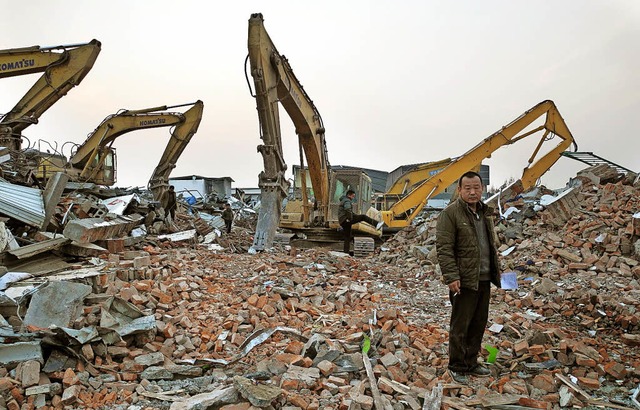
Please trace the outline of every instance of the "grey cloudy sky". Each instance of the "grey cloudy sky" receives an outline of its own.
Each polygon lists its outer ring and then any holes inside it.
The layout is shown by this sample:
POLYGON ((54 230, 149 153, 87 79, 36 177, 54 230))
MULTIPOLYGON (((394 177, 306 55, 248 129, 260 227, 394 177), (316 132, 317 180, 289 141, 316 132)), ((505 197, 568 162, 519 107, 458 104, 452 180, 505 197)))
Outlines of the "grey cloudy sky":
MULTIPOLYGON (((60 145, 66 141, 81 142, 108 115, 121 110, 204 101, 204 116, 198 132, 183 154, 173 175, 231 176, 237 187, 255 187, 263 162, 255 147, 260 143, 256 108, 245 78, 248 20, 252 12, 262 12, 271 38, 289 63, 324 118, 330 163, 390 171, 403 164, 431 161, 460 155, 542 100, 555 101, 582 151, 589 151, 640 172, 638 132, 640 128, 640 1, 632 0, 500 1, 496 0, 430 1, 327 0, 319 2, 297 1, 84 1, 38 0, 4 4, 0 49, 82 43, 94 38, 102 41, 102 51, 89 75, 23 133, 34 143, 39 139, 60 145)), ((118 153, 118 186, 145 186, 170 136, 168 127, 128 133, 114 143, 118 153)), ((494 186, 520 174, 535 141, 498 150, 489 162, 494 186)), ((9 111, 37 79, 38 74, 0 80, 0 113, 9 111)), ((541 181, 551 188, 560 187, 584 165, 563 157, 541 181)), ((298 162, 297 141, 292 123, 281 109, 285 158, 290 166, 298 162)))

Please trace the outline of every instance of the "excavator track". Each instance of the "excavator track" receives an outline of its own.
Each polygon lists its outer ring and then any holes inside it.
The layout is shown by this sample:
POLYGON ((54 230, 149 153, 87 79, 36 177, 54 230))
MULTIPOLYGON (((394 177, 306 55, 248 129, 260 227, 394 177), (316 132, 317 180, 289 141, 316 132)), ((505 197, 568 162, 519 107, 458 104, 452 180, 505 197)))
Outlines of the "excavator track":
MULTIPOLYGON (((303 249, 318 248, 323 248, 338 251, 343 251, 344 236, 342 231, 319 228, 311 228, 304 231, 304 234, 277 234, 276 236, 281 244, 288 238, 288 244, 294 247, 303 249)), ((355 236, 353 239, 353 256, 358 257, 365 257, 373 254, 375 247, 376 240, 374 238, 365 236, 355 236)))
POLYGON ((354 241, 353 248, 354 256, 360 258, 369 256, 374 253, 375 246, 375 242, 373 238, 369 237, 355 236, 354 241))

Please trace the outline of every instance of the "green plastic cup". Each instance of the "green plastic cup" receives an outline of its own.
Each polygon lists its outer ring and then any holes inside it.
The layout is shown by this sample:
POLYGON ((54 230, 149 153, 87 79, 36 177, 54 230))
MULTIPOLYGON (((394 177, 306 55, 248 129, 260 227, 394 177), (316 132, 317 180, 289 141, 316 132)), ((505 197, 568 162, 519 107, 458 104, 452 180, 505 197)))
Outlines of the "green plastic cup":
POLYGON ((489 354, 486 360, 487 364, 491 364, 495 363, 497 356, 498 350, 496 347, 489 345, 484 345, 485 349, 489 352, 489 354))

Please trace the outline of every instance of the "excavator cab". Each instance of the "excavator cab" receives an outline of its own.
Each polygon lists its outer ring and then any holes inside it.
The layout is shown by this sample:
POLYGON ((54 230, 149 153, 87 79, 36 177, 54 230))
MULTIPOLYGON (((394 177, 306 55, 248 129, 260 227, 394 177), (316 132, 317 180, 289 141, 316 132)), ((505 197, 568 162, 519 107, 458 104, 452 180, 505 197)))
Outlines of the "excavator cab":
MULTIPOLYGON (((116 168, 117 158, 115 148, 109 147, 104 147, 96 153, 88 168, 92 172, 92 176, 88 182, 94 183, 100 185, 111 186, 115 184, 117 176, 116 168)), ((68 161, 64 155, 58 154, 50 155, 38 152, 36 176, 39 180, 44 181, 48 180, 51 176, 58 172, 66 172, 74 180, 78 182, 84 182, 79 176, 80 170, 75 169, 68 161)))
POLYGON ((340 200, 346 193, 350 189, 356 192, 354 204, 354 213, 359 214, 366 214, 371 207, 372 187, 372 182, 370 177, 361 170, 355 169, 339 169, 334 171, 330 183, 330 190, 331 196, 330 200, 329 223, 331 227, 337 228, 338 224, 338 212, 340 200))
POLYGON ((103 147, 92 160, 90 168, 95 170, 94 175, 91 179, 95 184, 110 186, 114 185, 116 181, 116 153, 115 148, 109 147, 103 147))
MULTIPOLYGON (((342 246, 343 235, 338 220, 338 215, 340 200, 348 190, 354 190, 356 194, 354 205, 354 212, 360 214, 368 214, 372 208, 372 195, 373 191, 371 178, 360 169, 331 169, 330 175, 328 219, 324 219, 321 212, 317 208, 308 170, 294 165, 293 170, 294 177, 292 187, 279 221, 279 226, 285 233, 276 235, 276 241, 287 243, 303 248, 320 246, 340 250, 342 246)), ((369 224, 362 222, 353 225, 352 229, 357 238, 369 238, 380 239, 382 233, 369 224)))

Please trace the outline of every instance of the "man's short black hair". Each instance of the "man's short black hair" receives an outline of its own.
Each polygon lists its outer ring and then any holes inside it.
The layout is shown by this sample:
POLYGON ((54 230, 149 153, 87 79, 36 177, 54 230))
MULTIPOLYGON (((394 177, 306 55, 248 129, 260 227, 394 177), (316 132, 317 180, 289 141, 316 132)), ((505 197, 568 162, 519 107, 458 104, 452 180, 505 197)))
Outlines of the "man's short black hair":
POLYGON ((467 171, 459 178, 458 182, 458 186, 461 187, 462 185, 462 179, 465 178, 473 178, 478 177, 480 180, 482 185, 483 183, 482 178, 480 174, 474 171, 467 171))
POLYGON ((347 196, 353 194, 355 194, 355 191, 351 189, 349 189, 346 193, 347 196))

